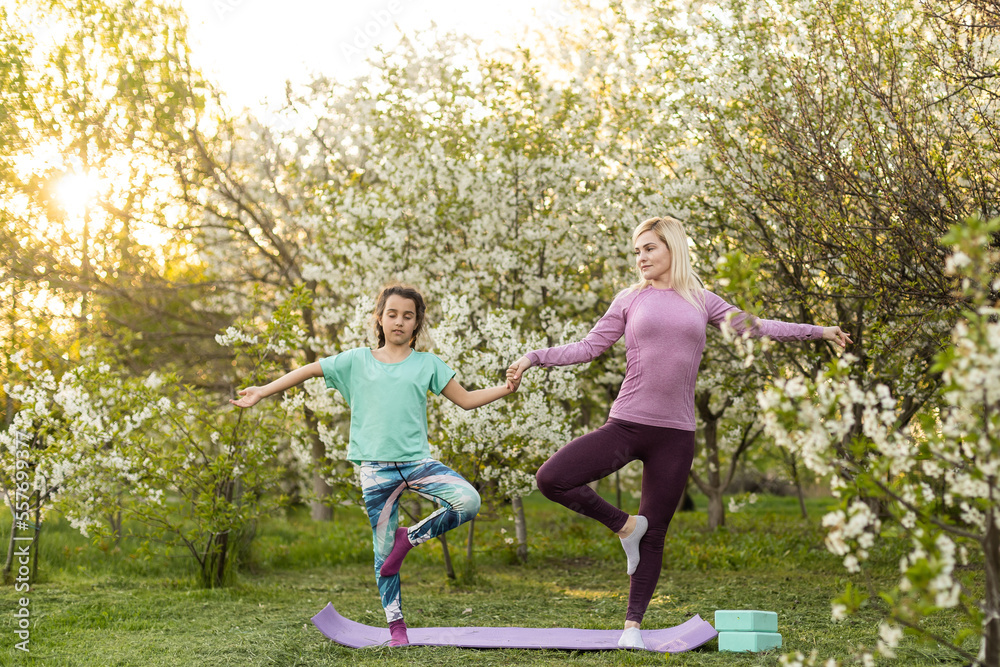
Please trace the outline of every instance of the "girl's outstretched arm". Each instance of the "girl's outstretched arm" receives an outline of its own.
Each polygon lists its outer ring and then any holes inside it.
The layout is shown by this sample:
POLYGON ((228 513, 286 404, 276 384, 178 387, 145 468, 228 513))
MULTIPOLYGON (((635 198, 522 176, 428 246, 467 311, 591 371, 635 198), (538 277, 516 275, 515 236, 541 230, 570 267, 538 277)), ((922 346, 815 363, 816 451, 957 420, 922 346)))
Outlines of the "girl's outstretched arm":
POLYGON ((262 387, 252 386, 237 392, 242 397, 238 400, 230 399, 230 403, 238 407, 245 408, 253 406, 261 399, 292 387, 310 378, 323 376, 323 372, 319 362, 314 362, 294 370, 262 387))
POLYGON ((505 385, 471 391, 466 390, 462 385, 452 378, 445 387, 441 394, 464 410, 470 410, 487 404, 515 392, 519 386, 520 379, 514 380, 508 379, 505 385))

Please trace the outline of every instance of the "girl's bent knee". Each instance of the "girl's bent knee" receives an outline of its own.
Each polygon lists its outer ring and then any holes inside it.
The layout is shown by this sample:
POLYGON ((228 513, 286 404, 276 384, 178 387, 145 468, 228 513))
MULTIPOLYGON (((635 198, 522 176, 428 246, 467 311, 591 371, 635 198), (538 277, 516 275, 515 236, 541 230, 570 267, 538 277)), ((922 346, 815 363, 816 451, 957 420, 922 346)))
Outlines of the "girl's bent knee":
POLYGON ((481 498, 478 492, 470 500, 467 504, 466 509, 466 513, 469 515, 470 519, 476 516, 480 510, 481 504, 481 498))
POLYGON ((458 502, 453 505, 453 509, 458 512, 464 522, 471 520, 477 515, 481 506, 481 498, 478 492, 474 488, 470 487, 458 502))

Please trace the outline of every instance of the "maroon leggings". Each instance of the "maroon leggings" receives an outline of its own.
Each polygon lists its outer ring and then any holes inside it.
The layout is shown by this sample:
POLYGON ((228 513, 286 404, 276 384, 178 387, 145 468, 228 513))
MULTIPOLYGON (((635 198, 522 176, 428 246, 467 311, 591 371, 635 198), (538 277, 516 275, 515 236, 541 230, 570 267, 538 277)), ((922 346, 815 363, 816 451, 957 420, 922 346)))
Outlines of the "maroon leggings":
POLYGON ((639 513, 649 521, 648 529, 639 546, 640 562, 631 578, 629 600, 626 620, 641 622, 656 587, 662 566, 662 553, 667 528, 683 493, 692 463, 694 450, 694 432, 611 419, 601 428, 574 440, 559 450, 540 467, 536 474, 537 486, 544 496, 603 524, 615 533, 625 525, 628 514, 607 502, 589 487, 587 483, 606 477, 635 459, 644 463, 639 513))

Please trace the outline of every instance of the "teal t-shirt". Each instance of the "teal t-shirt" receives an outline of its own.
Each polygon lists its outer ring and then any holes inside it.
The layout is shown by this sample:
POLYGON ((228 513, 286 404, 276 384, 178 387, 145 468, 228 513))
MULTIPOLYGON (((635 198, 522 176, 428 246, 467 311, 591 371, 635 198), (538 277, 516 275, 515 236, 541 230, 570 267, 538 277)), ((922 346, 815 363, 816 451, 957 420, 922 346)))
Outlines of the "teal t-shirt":
POLYGON ((388 461, 397 462, 418 460, 430 456, 427 434, 427 391, 439 395, 456 373, 433 353, 412 351, 406 359, 397 363, 383 363, 374 358, 371 349, 366 347, 349 350, 320 361, 327 387, 338 389, 345 398, 351 410, 350 434, 348 457, 352 462, 371 461, 388 461))

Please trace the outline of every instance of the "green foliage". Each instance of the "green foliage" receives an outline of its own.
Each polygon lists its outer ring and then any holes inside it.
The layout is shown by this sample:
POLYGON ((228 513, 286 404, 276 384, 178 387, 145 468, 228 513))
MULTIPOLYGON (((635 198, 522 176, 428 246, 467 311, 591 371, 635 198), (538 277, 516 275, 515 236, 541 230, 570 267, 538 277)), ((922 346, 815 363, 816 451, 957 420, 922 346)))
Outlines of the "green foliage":
MULTIPOLYGON (((162 471, 161 487, 177 494, 182 503, 177 509, 161 502, 153 508, 145 507, 136 513, 137 518, 158 529, 157 537, 168 544, 184 544, 199 563, 203 586, 218 586, 227 582, 232 563, 240 549, 245 551, 254 537, 258 520, 285 503, 285 498, 274 490, 283 472, 278 462, 278 452, 284 441, 284 427, 280 410, 269 405, 250 411, 218 406, 212 396, 190 387, 177 387, 169 398, 173 409, 162 415, 172 427, 161 448, 144 453, 150 462, 147 466, 162 471)), ((259 336, 245 336, 233 327, 222 340, 235 346, 237 364, 247 365, 247 377, 254 383, 273 376, 279 367, 274 358, 299 344, 298 314, 311 298, 304 289, 299 289, 276 307, 259 336)), ((257 313, 251 313, 243 324, 256 323, 257 313)))
MULTIPOLYGON (((361 509, 346 513, 335 523, 310 521, 304 508, 262 520, 253 564, 231 588, 201 589, 191 559, 133 559, 137 538, 125 538, 117 551, 97 549, 56 516, 45 525, 49 533, 41 556, 43 577, 31 592, 33 616, 31 655, 0 654, 21 664, 60 662, 82 665, 132 664, 173 665, 180 663, 270 665, 402 664, 545 664, 734 666, 779 666, 781 651, 747 655, 719 654, 713 641, 697 651, 669 656, 649 653, 500 650, 484 651, 451 648, 349 649, 328 641, 308 620, 330 601, 348 618, 378 627, 384 624, 372 570, 369 521, 361 509)), ((764 496, 758 505, 731 517, 728 536, 706 534, 704 509, 677 515, 667 539, 668 551, 658 589, 644 621, 644 628, 675 626, 696 613, 711 621, 716 609, 757 608, 777 611, 785 651, 809 654, 814 648, 847 664, 860 648, 878 642, 879 601, 862 606, 857 615, 837 624, 830 619, 830 596, 847 582, 831 572, 836 560, 822 549, 822 527, 800 521, 793 501, 764 496), (705 552, 706 539, 719 554, 728 539, 732 552, 757 545, 756 553, 728 564, 720 557, 702 571, 689 551, 705 552), (762 529, 768 537, 757 544, 752 535, 762 529)), ((527 565, 510 563, 499 528, 510 524, 500 521, 483 523, 476 580, 446 583, 435 540, 411 551, 404 570, 406 619, 411 627, 451 626, 620 628, 628 588, 619 544, 606 530, 533 494, 526 499, 532 554, 527 565)), ((897 648, 900 665, 961 665, 942 648, 906 637, 897 648)), ((907 545, 891 535, 870 576, 876 583, 895 579, 897 554, 907 545)), ((954 615, 946 615, 936 629, 953 633, 964 628, 954 615)), ((829 499, 809 502, 817 515, 829 506, 829 499)), ((847 577, 854 589, 865 589, 864 577, 847 577)), ((10 615, 0 616, 0 633, 11 629, 10 615)), ((0 605, 15 596, 9 589, 0 592, 0 605)), ((9 527, 9 517, 0 515, 0 535, 9 527)))
POLYGON ((766 260, 762 257, 757 255, 750 255, 739 249, 735 249, 720 255, 715 266, 714 284, 732 295, 732 303, 743 311, 759 317, 766 309, 760 292, 761 272, 766 260))

